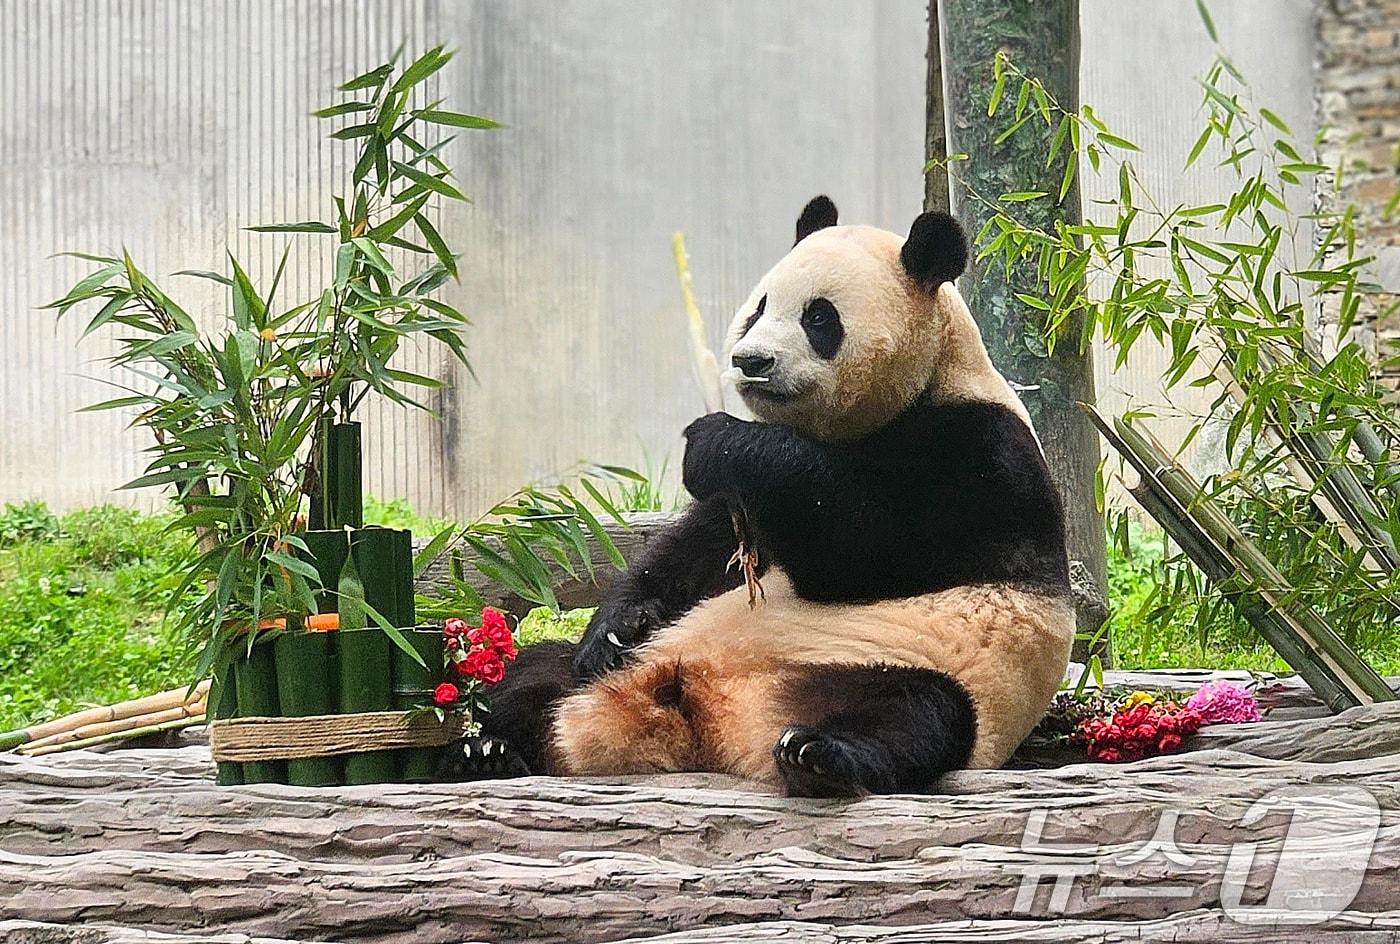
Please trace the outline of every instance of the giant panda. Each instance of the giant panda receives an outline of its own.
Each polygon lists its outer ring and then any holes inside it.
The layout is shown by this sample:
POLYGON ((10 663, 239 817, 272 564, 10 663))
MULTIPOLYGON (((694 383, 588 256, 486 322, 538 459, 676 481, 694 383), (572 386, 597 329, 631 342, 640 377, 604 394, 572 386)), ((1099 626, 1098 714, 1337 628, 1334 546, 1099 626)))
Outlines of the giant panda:
POLYGON ((683 483, 695 500, 607 591, 580 643, 529 646, 495 692, 480 736, 453 747, 444 774, 456 778, 541 773, 591 776, 674 771, 721 771, 769 784, 791 795, 840 796, 926 790, 944 771, 1002 765, 1040 718, 1064 676, 1075 626, 1061 506, 1027 412, 987 355, 979 331, 954 283, 967 264, 967 241, 955 221, 940 212, 919 215, 906 238, 866 225, 839 225, 832 201, 818 196, 800 214, 794 247, 762 278, 734 317, 727 346, 739 393, 755 421, 714 412, 686 428, 683 483), (735 557, 737 522, 757 553, 761 596, 753 601, 735 557))

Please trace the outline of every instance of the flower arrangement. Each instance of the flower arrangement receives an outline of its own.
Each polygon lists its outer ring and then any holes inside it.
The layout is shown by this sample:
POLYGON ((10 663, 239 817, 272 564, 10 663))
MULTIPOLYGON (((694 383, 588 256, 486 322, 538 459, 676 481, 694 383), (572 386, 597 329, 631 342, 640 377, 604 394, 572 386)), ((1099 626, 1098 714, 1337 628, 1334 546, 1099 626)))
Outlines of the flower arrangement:
POLYGON ((500 683, 506 674, 506 664, 517 659, 518 650, 514 635, 504 614, 495 608, 487 606, 481 610, 480 624, 474 627, 461 618, 447 618, 443 626, 445 667, 451 679, 436 686, 433 693, 434 704, 438 712, 457 711, 464 714, 469 735, 480 728, 472 719, 476 711, 485 709, 485 689, 500 683))
POLYGON ((1135 691, 1111 697, 1099 692, 1082 695, 1061 691, 1038 726, 1035 733, 1054 741, 1081 746, 1091 759, 1107 762, 1125 762, 1175 752, 1181 748, 1185 739, 1207 724, 1255 722, 1263 719, 1258 703, 1248 689, 1225 680, 1206 684, 1183 702, 1171 693, 1135 691))
POLYGON ((1257 701, 1247 689, 1227 681, 1208 682, 1199 688, 1186 702, 1186 707, 1200 713, 1203 724, 1226 723, 1248 723, 1262 720, 1262 715, 1257 701))

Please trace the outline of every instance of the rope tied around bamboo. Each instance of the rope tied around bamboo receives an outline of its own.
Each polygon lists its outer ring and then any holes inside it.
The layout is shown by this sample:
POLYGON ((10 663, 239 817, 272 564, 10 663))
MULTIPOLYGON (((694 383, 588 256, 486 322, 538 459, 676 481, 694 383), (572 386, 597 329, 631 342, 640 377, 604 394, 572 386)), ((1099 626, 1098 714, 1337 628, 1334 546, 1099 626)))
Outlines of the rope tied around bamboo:
POLYGON ((292 717, 257 716, 213 721, 210 725, 210 745, 213 758, 221 762, 243 762, 328 757, 389 749, 443 746, 462 734, 461 718, 450 715, 441 723, 432 713, 419 711, 385 711, 292 717))

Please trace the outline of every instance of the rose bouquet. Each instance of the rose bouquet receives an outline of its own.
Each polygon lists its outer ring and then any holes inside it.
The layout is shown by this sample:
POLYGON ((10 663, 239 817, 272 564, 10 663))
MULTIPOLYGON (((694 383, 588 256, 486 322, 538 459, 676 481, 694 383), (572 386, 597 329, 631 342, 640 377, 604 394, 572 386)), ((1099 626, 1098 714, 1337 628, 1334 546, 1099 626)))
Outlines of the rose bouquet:
POLYGON ((482 609, 479 626, 471 626, 462 618, 450 618, 444 621, 444 658, 448 679, 436 686, 433 695, 434 706, 441 713, 455 711, 463 714, 467 734, 475 734, 480 725, 473 720, 477 711, 485 709, 487 702, 486 689, 501 682, 505 676, 507 664, 517 658, 518 650, 514 635, 503 613, 491 606, 482 609))

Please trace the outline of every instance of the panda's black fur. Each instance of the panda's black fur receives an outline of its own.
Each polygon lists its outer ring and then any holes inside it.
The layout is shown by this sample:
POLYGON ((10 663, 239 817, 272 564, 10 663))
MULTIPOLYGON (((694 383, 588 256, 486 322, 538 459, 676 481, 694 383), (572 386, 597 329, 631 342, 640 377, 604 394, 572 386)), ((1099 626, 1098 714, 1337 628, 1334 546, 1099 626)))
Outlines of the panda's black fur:
MULTIPOLYGON (((843 441, 820 441, 781 424, 744 421, 720 412, 702 417, 687 427, 683 479, 695 501, 666 532, 656 537, 608 591, 576 650, 558 644, 528 647, 495 691, 479 738, 450 749, 442 774, 451 778, 498 775, 504 771, 573 772, 549 734, 551 710, 565 695, 631 698, 626 686, 650 686, 647 705, 699 730, 710 710, 707 672, 689 667, 684 656, 635 682, 614 682, 629 653, 705 601, 742 586, 741 572, 730 564, 736 547, 735 512, 740 510, 757 545, 761 576, 775 566, 785 575, 797 597, 813 604, 869 604, 927 596, 959 587, 992 585, 1046 605, 1068 599, 1069 581, 1061 506, 1036 440, 1024 418, 1004 403, 959 399, 939 401, 922 393, 890 422, 866 435, 843 441)), ((977 707, 962 683, 932 666, 885 664, 875 652, 870 659, 777 667, 761 704, 784 726, 772 746, 772 763, 785 790, 801 796, 924 790, 943 772, 967 765, 978 732, 977 707)), ((958 225, 944 214, 924 214, 916 220, 898 256, 909 279, 932 290, 959 275, 967 261, 967 243, 958 225)), ((807 206, 797 224, 797 242, 837 222, 835 207, 820 197, 807 206)), ((802 326, 817 356, 833 357, 842 339, 826 354, 808 326, 807 310, 820 301, 831 307, 820 327, 828 336, 841 330, 840 313, 820 297, 804 308, 802 326)), ((712 744, 695 746, 690 763, 722 765, 712 744)), ((742 323, 741 338, 764 316, 765 295, 742 323)), ((647 758, 637 757, 636 771, 649 770, 647 758)))

